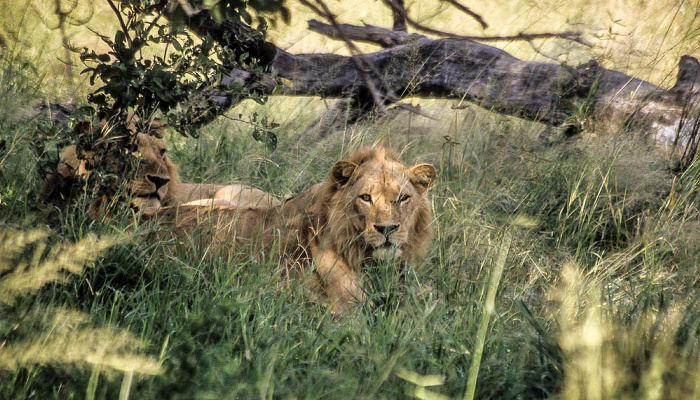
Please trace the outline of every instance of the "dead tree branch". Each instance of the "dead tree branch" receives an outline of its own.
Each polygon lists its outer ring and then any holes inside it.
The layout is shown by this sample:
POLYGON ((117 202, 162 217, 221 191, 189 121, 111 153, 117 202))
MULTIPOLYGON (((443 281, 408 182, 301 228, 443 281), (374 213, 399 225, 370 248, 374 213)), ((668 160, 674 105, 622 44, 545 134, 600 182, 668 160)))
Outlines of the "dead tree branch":
POLYGON ((338 24, 334 26, 312 19, 308 21, 308 29, 312 31, 334 39, 356 41, 377 44, 384 48, 388 48, 394 46, 409 43, 425 36, 417 34, 409 34, 403 31, 390 30, 385 28, 372 25, 359 26, 347 24, 338 24))
POLYGON ((534 40, 555 38, 569 40, 587 46, 591 46, 591 44, 584 40, 579 32, 568 31, 556 33, 538 33, 532 34, 524 33, 520 33, 516 35, 500 36, 480 36, 460 35, 432 28, 418 22, 409 16, 407 12, 396 4, 394 0, 384 0, 384 2, 396 12, 402 14, 408 25, 422 32, 432 34, 439 37, 466 40, 471 40, 483 42, 506 41, 530 41, 534 40))
MULTIPOLYGON (((681 59, 676 86, 668 90, 621 72, 605 69, 594 61, 575 67, 546 62, 520 60, 501 50, 483 43, 461 39, 433 39, 423 37, 372 53, 363 54, 360 63, 358 57, 332 54, 291 54, 278 48, 269 67, 288 83, 278 87, 275 93, 332 98, 372 97, 372 91, 380 88, 385 101, 413 97, 454 99, 460 105, 468 102, 493 111, 556 126, 573 126, 585 123, 602 123, 608 126, 629 127, 654 137, 661 142, 685 146, 697 127, 700 99, 700 66, 695 58, 685 56, 681 59)), ((267 93, 272 93, 272 84, 261 85, 259 77, 232 71, 232 79, 256 86, 267 93)), ((362 37, 371 38, 381 33, 378 27, 354 27, 352 31, 370 30, 362 37)), ((331 27, 337 32, 345 30, 347 41, 353 37, 345 24, 331 27)), ((226 93, 219 93, 217 99, 235 104, 226 93)))
MULTIPOLYGON (((395 31, 407 32, 407 26, 405 18, 404 19, 403 14, 393 9, 392 6, 393 25, 392 29, 395 31)), ((405 10, 404 0, 396 0, 396 6, 403 10, 405 10)))

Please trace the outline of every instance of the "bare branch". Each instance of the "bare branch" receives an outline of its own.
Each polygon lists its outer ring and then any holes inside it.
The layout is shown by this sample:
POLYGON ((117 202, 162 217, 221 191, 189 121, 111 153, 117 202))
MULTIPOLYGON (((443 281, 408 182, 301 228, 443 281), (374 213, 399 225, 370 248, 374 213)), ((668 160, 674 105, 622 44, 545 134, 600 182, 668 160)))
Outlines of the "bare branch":
MULTIPOLYGON (((376 67, 373 62, 369 61, 351 40, 347 37, 343 35, 343 29, 323 0, 316 0, 322 10, 314 6, 310 6, 317 14, 325 17, 331 22, 333 30, 338 33, 338 37, 345 42, 353 55, 352 59, 356 64, 373 98, 375 106, 383 113, 387 111, 385 106, 385 102, 396 103, 401 99, 394 95, 390 85, 387 83, 382 74, 376 67), (369 77, 364 67, 370 70, 380 83, 384 90, 380 92, 374 83, 374 80, 369 77)), ((432 119, 436 118, 411 105, 405 104, 398 104, 397 106, 414 113, 432 119)), ((308 0, 299 0, 304 4, 308 6, 308 0)))
MULTIPOLYGON (((668 90, 618 71, 608 70, 592 61, 574 68, 558 63, 521 60, 500 49, 479 42, 501 40, 531 40, 556 37, 585 43, 577 32, 547 33, 492 37, 452 35, 430 28, 422 29, 448 38, 434 39, 414 34, 417 39, 394 45, 390 48, 363 55, 352 42, 353 38, 389 45, 392 41, 380 38, 390 33, 400 41, 411 35, 375 27, 356 27, 341 24, 322 0, 300 0, 306 6, 331 23, 309 22, 313 29, 344 41, 350 50, 351 56, 332 54, 291 54, 277 47, 269 67, 275 73, 255 75, 241 71, 231 71, 230 78, 248 87, 258 86, 262 93, 347 99, 355 102, 351 107, 377 106, 381 111, 385 105, 406 97, 454 99, 460 104, 468 102, 489 110, 567 129, 591 123, 601 124, 612 129, 623 126, 645 134, 658 143, 686 147, 690 142, 691 152, 700 148, 700 93, 696 82, 700 82, 700 63, 690 56, 682 58, 676 86, 668 90), (265 77, 271 81, 267 84, 260 84, 265 77)), ((196 18, 186 21, 193 29, 211 34, 220 43, 227 45, 225 39, 229 23, 214 23, 200 13, 196 18)), ((206 87, 208 101, 216 104, 202 121, 209 120, 241 100, 213 87, 206 87)), ((320 127, 328 126, 344 110, 339 103, 320 127)), ((410 17, 406 21, 413 26, 418 25, 410 17)), ((397 105, 409 109, 411 105, 397 105)))
POLYGON ((476 20, 482 27, 484 29, 488 28, 488 25, 482 17, 469 9, 469 8, 461 4, 455 0, 442 0, 450 4, 464 13, 470 16, 476 20))
MULTIPOLYGON (((393 21, 393 31, 407 32, 407 27, 405 19, 402 13, 399 12, 392 7, 393 21)), ((396 0, 395 6, 399 7, 403 10, 405 10, 404 0, 396 0)))
MULTIPOLYGON (((379 92, 372 79, 368 75, 369 71, 373 72, 377 77, 381 78, 381 75, 374 65, 363 57, 362 53, 352 41, 346 38, 341 36, 341 38, 346 44, 352 55, 352 60, 365 81, 375 104, 383 113, 387 110, 384 104, 387 97, 393 97, 388 92, 386 96, 379 92)), ((300 2, 328 20, 336 31, 342 32, 334 14, 330 10, 323 0, 316 0, 317 6, 312 4, 307 0, 300 0, 300 2)), ((389 98, 389 102, 396 102, 396 98, 389 98)))
MULTIPOLYGON (((412 42, 420 38, 427 38, 419 34, 410 34, 402 32, 393 31, 386 28, 371 25, 361 26, 346 24, 339 24, 332 26, 313 19, 308 21, 310 30, 335 39, 361 41, 377 44, 386 48, 404 44, 412 42)), ((514 36, 496 36, 484 37, 456 35, 445 33, 445 35, 451 38, 463 40, 486 41, 522 40, 529 41, 539 39, 555 37, 560 38, 567 38, 579 42, 580 35, 574 32, 554 33, 527 34, 522 33, 514 36)))
POLYGON ((382 47, 387 48, 403 44, 414 41, 423 36, 418 34, 409 34, 405 32, 393 30, 372 25, 367 25, 363 27, 347 24, 338 24, 334 26, 313 19, 308 21, 308 29, 321 34, 335 39, 367 42, 380 45, 382 47))
POLYGON ((422 24, 411 18, 406 11, 397 6, 395 0, 382 0, 388 5, 403 15, 404 18, 410 26, 420 31, 436 35, 441 37, 465 40, 471 40, 483 42, 504 41, 521 41, 519 40, 529 41, 539 39, 559 38, 576 42, 589 47, 592 45, 584 40, 580 33, 568 31, 557 33, 536 33, 534 34, 520 33, 516 35, 504 36, 478 36, 460 35, 435 29, 422 24))
POLYGON ((112 0, 107 0, 108 3, 116 15, 118 19, 121 28, 124 33, 128 43, 129 43, 130 46, 132 44, 132 40, 129 34, 129 31, 122 17, 121 13, 116 6, 112 0))

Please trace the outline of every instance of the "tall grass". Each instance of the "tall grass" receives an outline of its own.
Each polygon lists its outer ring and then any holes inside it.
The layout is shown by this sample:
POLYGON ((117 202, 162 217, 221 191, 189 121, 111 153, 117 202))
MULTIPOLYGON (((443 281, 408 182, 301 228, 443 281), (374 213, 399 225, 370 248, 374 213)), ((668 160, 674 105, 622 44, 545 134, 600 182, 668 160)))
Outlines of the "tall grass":
POLYGON ((700 296, 698 290, 700 255, 700 161, 675 176, 667 161, 641 142, 614 132, 540 141, 542 126, 473 109, 451 109, 449 102, 423 101, 424 110, 439 117, 438 122, 400 113, 341 128, 325 140, 297 142, 300 134, 327 106, 322 100, 275 98, 263 106, 243 103, 235 113, 256 110, 280 123, 278 151, 270 152, 250 138, 249 126, 224 118, 207 126, 197 141, 169 135, 170 153, 186 181, 242 182, 262 188, 283 199, 323 179, 335 161, 353 147, 384 141, 396 149, 407 162, 433 162, 438 168, 438 180, 432 190, 434 243, 425 262, 400 272, 385 264, 371 269, 367 304, 342 317, 332 315, 299 282, 279 283, 281 267, 273 256, 255 260, 240 254, 205 256, 161 234, 163 241, 146 241, 149 226, 137 226, 128 215, 117 215, 107 225, 89 219, 80 207, 61 214, 38 203, 41 180, 31 148, 34 138, 33 105, 39 96, 35 85, 50 68, 21 51, 33 69, 5 57, 0 114, 0 197, 0 299, 13 299, 0 304, 0 398, 188 399, 195 398, 452 398, 630 398, 688 399, 700 397, 700 296), (73 266, 61 263, 67 253, 80 258, 73 266), (57 223, 38 231, 48 213, 57 223), (504 230, 511 236, 509 247, 503 241, 504 230))
MULTIPOLYGON (((32 395, 38 391, 22 382, 21 375, 29 371, 38 372, 48 367, 70 369, 81 368, 84 372, 91 371, 90 383, 84 391, 86 398, 94 398, 97 379, 102 373, 112 374, 116 371, 123 371, 132 377, 134 373, 151 375, 160 373, 160 365, 154 360, 134 352, 144 345, 127 332, 120 332, 108 326, 92 326, 86 314, 52 301, 42 301, 37 293, 47 286, 68 282, 71 275, 81 275, 86 267, 101 253, 116 243, 115 239, 105 238, 100 240, 91 235, 73 244, 57 244, 48 249, 48 232, 37 230, 26 232, 5 229, 0 234, 0 311, 3 317, 0 325, 3 341, 0 347, 0 374, 6 378, 0 388, 6 396, 23 396, 32 395)), ((125 382, 121 391, 127 394, 131 386, 125 382)))
MULTIPOLYGON (((77 211, 63 217, 56 234, 77 242, 92 232, 124 232, 132 238, 104 253, 93 268, 59 285, 51 285, 40 290, 41 305, 84 311, 87 319, 72 318, 77 323, 117 327, 146 342, 145 352, 161 363, 161 376, 95 374, 88 368, 69 368, 69 373, 37 363, 2 373, 6 397, 19 398, 33 392, 48 397, 114 398, 125 392, 131 398, 291 397, 318 398, 464 397, 470 370, 479 369, 472 387, 474 398, 594 398, 634 398, 660 392, 660 398, 684 398, 698 393, 692 378, 698 370, 697 244, 689 245, 697 233, 695 166, 675 179, 653 152, 639 143, 623 141, 611 147, 610 138, 589 139, 586 143, 566 142, 542 145, 535 125, 470 111, 454 125, 455 141, 451 146, 430 134, 431 123, 398 118, 358 125, 336 133, 337 142, 296 144, 293 129, 283 126, 279 150, 271 153, 250 140, 245 127, 224 121, 211 126, 211 139, 188 142, 188 152, 175 136, 171 154, 188 180, 241 181, 265 188, 281 197, 321 180, 338 157, 350 146, 384 140, 401 151, 406 161, 431 161, 439 167, 439 179, 433 190, 435 243, 426 262, 397 275, 387 266, 371 272, 370 303, 341 318, 329 314, 301 285, 281 286, 275 281, 281 267, 274 258, 254 260, 244 257, 207 257, 168 241, 146 244, 128 218, 101 227, 77 211), (485 331, 481 316, 490 308, 486 294, 492 269, 504 267, 493 303, 493 318, 485 331), (509 225, 514 237, 506 261, 498 260, 502 247, 501 232, 509 225), (506 130, 530 132, 520 138, 498 134, 506 130), (214 162, 213 172, 196 165, 214 162)), ((25 196, 6 203, 26 214, 15 218, 2 210, 6 222, 16 221, 34 213, 25 196)), ((28 187, 37 187, 37 176, 27 176, 28 187)))

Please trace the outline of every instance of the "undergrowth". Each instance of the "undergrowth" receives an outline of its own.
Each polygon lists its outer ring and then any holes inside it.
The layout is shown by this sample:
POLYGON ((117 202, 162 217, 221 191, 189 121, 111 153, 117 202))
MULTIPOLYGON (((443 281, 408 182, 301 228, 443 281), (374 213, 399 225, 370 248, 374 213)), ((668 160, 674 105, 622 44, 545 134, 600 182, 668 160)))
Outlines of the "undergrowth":
POLYGON ((333 163, 354 147, 384 142, 397 149, 407 163, 432 162, 439 170, 432 196, 434 240, 427 259, 399 274, 386 264, 369 271, 368 303, 341 317, 331 314, 297 282, 285 285, 278 279, 281 268, 273 256, 255 260, 240 254, 206 257, 167 238, 160 242, 143 241, 145 233, 128 214, 116 216, 106 225, 89 219, 82 208, 55 211, 40 203, 41 178, 32 149, 33 127, 32 96, 19 84, 5 86, 2 101, 15 105, 0 109, 0 249, 0 398, 111 398, 465 398, 470 374, 474 374, 473 398, 543 398, 580 399, 627 398, 687 399, 700 396, 700 295, 697 289, 700 260, 700 217, 698 213, 700 161, 676 176, 655 150, 634 139, 610 133, 539 141, 541 126, 474 110, 449 109, 444 102, 427 103, 426 108, 443 115, 440 124, 403 113, 338 129, 327 140, 298 142, 300 121, 292 116, 320 106, 306 99, 272 99, 266 106, 242 105, 281 120, 278 148, 273 153, 251 139, 248 125, 223 119, 208 126, 197 140, 168 136, 171 156, 186 181, 250 183, 284 199, 324 179, 333 163), (60 276, 41 285, 19 285, 25 273, 38 271, 40 277, 60 276), (81 259, 77 268, 59 262, 66 251, 81 259), (487 305, 489 287, 496 291, 493 310, 487 305), (47 227, 43 217, 51 213, 55 223, 47 227))

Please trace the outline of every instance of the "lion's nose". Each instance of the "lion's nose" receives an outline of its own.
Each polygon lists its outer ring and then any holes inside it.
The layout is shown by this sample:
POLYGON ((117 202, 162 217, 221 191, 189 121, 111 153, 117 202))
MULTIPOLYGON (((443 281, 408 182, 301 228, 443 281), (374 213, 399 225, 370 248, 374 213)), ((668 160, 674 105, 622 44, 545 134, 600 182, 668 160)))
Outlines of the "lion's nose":
POLYGON ((374 226, 377 231, 382 234, 386 236, 387 236, 394 232, 398 230, 400 226, 399 224, 375 224, 374 226))
POLYGON ((156 187, 157 190, 167 184, 170 180, 170 178, 166 177, 159 176, 153 175, 146 175, 146 178, 153 183, 156 187))

